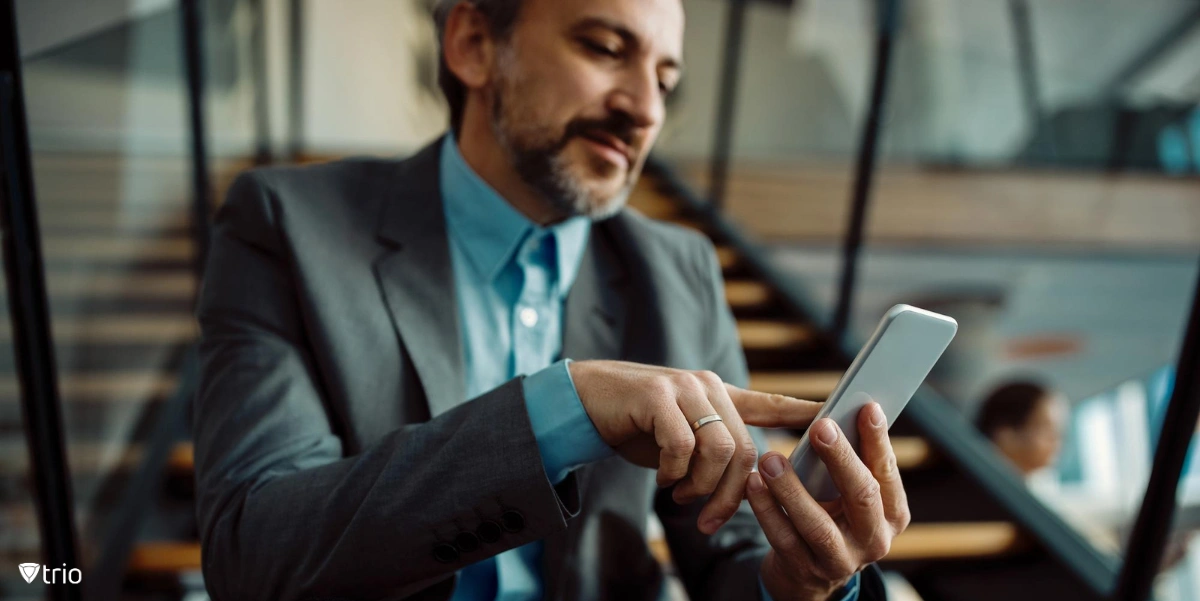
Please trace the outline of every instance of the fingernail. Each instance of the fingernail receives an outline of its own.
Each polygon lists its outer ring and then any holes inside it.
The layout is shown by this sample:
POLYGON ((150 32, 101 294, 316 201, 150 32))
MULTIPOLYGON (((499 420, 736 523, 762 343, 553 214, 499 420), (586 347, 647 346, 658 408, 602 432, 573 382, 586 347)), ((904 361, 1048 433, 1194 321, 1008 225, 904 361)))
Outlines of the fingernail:
POLYGON ((763 472, 767 477, 776 478, 783 474, 784 467, 784 463, 781 455, 772 455, 763 461, 761 467, 763 472))
POLYGON ((723 521, 719 518, 713 518, 703 523, 702 531, 703 530, 709 533, 713 533, 723 525, 723 521))
POLYGON ((885 426, 886 418, 881 407, 878 403, 872 403, 872 407, 871 411, 870 420, 873 426, 877 428, 885 426))
POLYGON ((748 477, 747 486, 749 492, 754 493, 760 492, 766 487, 760 475, 756 472, 752 472, 748 477))
POLYGON ((837 433, 832 423, 826 419, 819 422, 814 426, 816 430, 815 435, 818 441, 827 446, 834 444, 837 440, 837 433))

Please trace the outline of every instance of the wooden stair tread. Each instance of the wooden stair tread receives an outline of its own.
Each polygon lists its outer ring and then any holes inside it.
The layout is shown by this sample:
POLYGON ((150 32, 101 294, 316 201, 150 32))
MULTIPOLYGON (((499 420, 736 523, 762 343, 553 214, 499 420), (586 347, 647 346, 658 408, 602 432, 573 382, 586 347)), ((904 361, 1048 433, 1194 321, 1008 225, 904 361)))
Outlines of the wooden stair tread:
MULTIPOLYGON (((932 464, 936 460, 935 452, 926 440, 917 436, 892 436, 891 441, 899 469, 909 471, 926 467, 932 464)), ((786 457, 790 455, 801 438, 781 430, 772 430, 767 433, 768 450, 779 452, 786 457)))
MULTIPOLYGON (((131 444, 121 444, 78 442, 67 441, 66 451, 71 475, 102 472, 135 470, 141 463, 145 446, 139 443, 131 444)), ((16 438, 0 442, 0 475, 7 476, 27 473, 30 468, 24 441, 16 438)), ((179 474, 190 474, 194 472, 194 455, 192 442, 186 441, 177 443, 171 450, 167 460, 167 471, 179 474)))
POLYGON ((74 236, 53 235, 43 237, 43 255, 46 260, 78 260, 84 262, 100 260, 110 261, 165 260, 189 260, 193 257, 194 242, 186 236, 148 237, 138 238, 130 237, 74 236))
MULTIPOLYGON (((107 372, 75 373, 59 374, 59 386, 60 396, 67 401, 135 401, 159 398, 172 394, 178 386, 178 379, 175 374, 167 373, 160 369, 145 369, 107 372)), ((15 375, 0 376, 0 400, 16 401, 19 393, 19 382, 15 375)))
POLYGON ((129 557, 128 572, 137 574, 174 573, 196 571, 201 570, 201 548, 199 542, 185 541, 154 541, 140 543, 136 545, 129 557))
POLYGON ((729 270, 737 264, 738 260, 737 252, 733 248, 726 246, 717 246, 716 251, 719 265, 723 271, 729 270))
POLYGON ((787 321, 765 320, 738 320, 737 325, 742 346, 747 349, 755 350, 784 349, 804 345, 813 341, 814 335, 812 328, 806 325, 787 321))
MULTIPOLYGON (((51 328, 55 342, 65 342, 103 344, 177 344, 189 341, 196 337, 198 330, 196 322, 189 313, 174 314, 100 315, 82 317, 56 317, 51 320, 51 328)), ((11 322, 3 320, 0 324, 0 341, 8 341, 12 339, 11 322)))
MULTIPOLYGON (((195 275, 189 271, 180 270, 154 273, 54 273, 48 273, 46 282, 49 295, 60 298, 83 296, 94 297, 107 297, 111 296, 165 299, 189 299, 193 297, 197 288, 195 275)), ((0 291, 5 289, 4 283, 0 280, 0 291)))
POLYGON ((727 303, 734 309, 747 309, 761 307, 768 304, 773 299, 773 294, 769 286, 762 282, 755 280, 726 280, 725 285, 725 294, 727 303))
MULTIPOLYGON (((883 561, 945 560, 950 559, 974 559, 1004 557, 1027 549, 1030 545, 1030 541, 1015 524, 1007 522, 965 522, 961 523, 922 523, 912 524, 893 540, 890 552, 883 561)), ((648 539, 648 545, 652 555, 663 565, 670 563, 670 551, 665 538, 648 539)))
POLYGON ((842 376, 842 372, 832 371, 802 371, 796 372, 788 371, 786 372, 751 372, 750 377, 749 387, 754 390, 811 400, 823 400, 833 391, 842 376))
POLYGON ((1007 522, 966 522, 962 523, 924 523, 912 524, 894 540, 890 552, 884 561, 972 559, 1007 556, 1029 548, 1030 542, 1026 535, 1015 524, 1007 522))

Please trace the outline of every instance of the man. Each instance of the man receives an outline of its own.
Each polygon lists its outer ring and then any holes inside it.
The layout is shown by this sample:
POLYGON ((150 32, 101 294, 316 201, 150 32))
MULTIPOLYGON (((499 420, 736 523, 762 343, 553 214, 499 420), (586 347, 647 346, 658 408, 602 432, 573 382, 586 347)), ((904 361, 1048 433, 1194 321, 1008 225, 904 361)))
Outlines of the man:
POLYGON ((662 573, 644 542, 648 512, 653 506, 692 599, 863 599, 884 597, 874 562, 908 522, 907 504, 878 407, 862 412, 862 461, 828 419, 811 426, 845 500, 822 507, 806 494, 780 454, 767 453, 755 469, 756 449, 745 424, 802 427, 812 420, 818 404, 741 390, 748 376, 710 242, 694 234, 621 209, 663 121, 663 100, 680 78, 683 13, 679 0, 480 0, 439 6, 443 82, 452 112, 452 133, 405 161, 354 160, 313 167, 258 170, 236 180, 220 213, 201 304, 201 383, 196 405, 198 508, 206 582, 213 599, 656 599, 664 594, 662 573))

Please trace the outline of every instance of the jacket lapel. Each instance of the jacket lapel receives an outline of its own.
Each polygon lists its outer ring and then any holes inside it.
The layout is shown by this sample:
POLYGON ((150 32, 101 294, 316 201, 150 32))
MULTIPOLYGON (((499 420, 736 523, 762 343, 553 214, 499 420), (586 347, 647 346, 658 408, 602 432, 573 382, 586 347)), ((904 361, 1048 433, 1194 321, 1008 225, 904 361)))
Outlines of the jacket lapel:
POLYGON ((606 221, 594 224, 575 281, 567 297, 564 313, 563 357, 575 360, 623 358, 627 307, 626 298, 626 273, 614 244, 606 221))
POLYGON ((431 417, 436 417, 465 401, 465 372, 452 264, 439 183, 440 139, 403 164, 392 197, 385 202, 377 235, 391 249, 375 261, 375 273, 397 334, 414 366, 427 398, 431 417))

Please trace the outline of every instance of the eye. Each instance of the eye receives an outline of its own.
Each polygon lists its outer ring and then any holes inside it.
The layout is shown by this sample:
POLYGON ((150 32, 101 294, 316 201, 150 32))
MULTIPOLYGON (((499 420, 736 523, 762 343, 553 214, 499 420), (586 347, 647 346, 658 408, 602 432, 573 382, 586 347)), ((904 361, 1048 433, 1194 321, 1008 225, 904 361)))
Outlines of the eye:
POLYGON ((619 50, 591 39, 584 38, 580 41, 591 53, 609 58, 619 58, 619 50))

